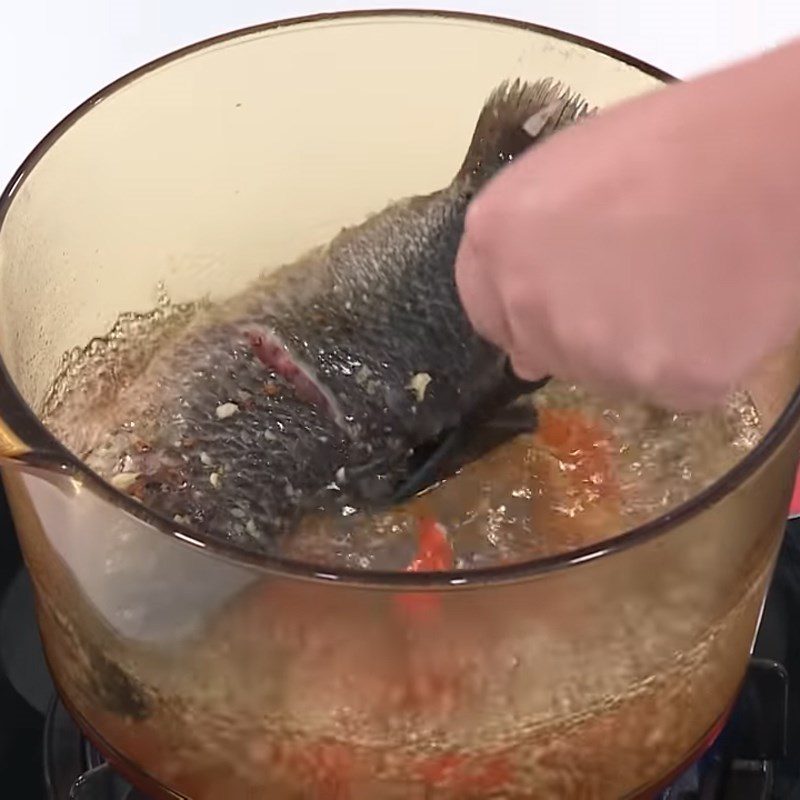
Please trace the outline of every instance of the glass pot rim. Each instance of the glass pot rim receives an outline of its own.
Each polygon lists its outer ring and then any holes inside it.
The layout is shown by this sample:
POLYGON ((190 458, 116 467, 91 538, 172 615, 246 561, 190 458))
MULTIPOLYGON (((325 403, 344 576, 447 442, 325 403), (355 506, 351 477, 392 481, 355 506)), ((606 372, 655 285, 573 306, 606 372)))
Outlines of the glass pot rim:
MULTIPOLYGON (((277 556, 249 554, 229 544, 218 542, 147 508, 115 488, 90 469, 49 432, 17 390, 0 354, 0 462, 17 463, 78 478, 82 485, 120 510, 188 547, 194 547, 212 556, 276 575, 357 586, 411 590, 452 588, 521 581, 611 555, 667 533, 670 529, 701 513, 737 488, 768 459, 800 418, 800 387, 796 389, 785 409, 757 446, 732 469, 688 501, 665 514, 604 541, 566 553, 512 564, 469 570, 416 573, 330 568, 277 556)), ((675 77, 636 58, 586 38, 528 22, 469 12, 407 9, 382 9, 323 13, 284 19, 239 29, 193 43, 147 63, 122 76, 83 102, 43 137, 15 173, 0 197, 0 231, 14 198, 43 155, 75 123, 99 103, 151 71, 218 44, 280 28, 301 27, 314 23, 373 18, 377 21, 407 18, 459 20, 521 29, 578 45, 633 67, 663 82, 673 82, 675 77)))

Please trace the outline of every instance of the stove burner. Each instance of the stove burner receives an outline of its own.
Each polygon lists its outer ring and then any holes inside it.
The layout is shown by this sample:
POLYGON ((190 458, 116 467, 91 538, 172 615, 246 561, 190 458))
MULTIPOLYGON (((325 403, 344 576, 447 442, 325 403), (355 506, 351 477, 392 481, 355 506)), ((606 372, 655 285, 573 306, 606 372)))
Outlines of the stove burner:
POLYGON ((46 717, 44 732, 44 762, 45 780, 48 800, 148 800, 114 771, 82 734, 58 698, 52 701, 46 717))
POLYGON ((742 691, 723 732, 711 748, 658 798, 662 800, 768 800, 775 797, 775 765, 786 756, 788 700, 788 674, 782 665, 772 660, 753 658, 750 663, 742 691))

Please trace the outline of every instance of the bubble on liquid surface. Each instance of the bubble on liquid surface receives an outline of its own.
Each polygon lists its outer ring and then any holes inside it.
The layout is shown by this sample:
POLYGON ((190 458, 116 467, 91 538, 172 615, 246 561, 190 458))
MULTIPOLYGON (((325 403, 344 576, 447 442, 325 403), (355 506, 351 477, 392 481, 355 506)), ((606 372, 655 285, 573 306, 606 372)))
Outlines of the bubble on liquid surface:
MULTIPOLYGON (((719 478, 756 445, 762 435, 758 412, 746 392, 733 393, 722 408, 699 414, 673 414, 639 403, 612 401, 583 388, 553 380, 530 399, 538 409, 538 431, 517 437, 400 508, 370 512, 347 502, 334 513, 310 513, 274 545, 282 555, 325 565, 372 569, 406 569, 417 547, 420 519, 432 517, 445 527, 456 567, 465 569, 516 562, 568 551, 613 536, 677 507, 719 478)), ((264 383, 263 369, 241 358, 222 366, 206 354, 187 351, 175 359, 183 373, 170 377, 168 404, 156 385, 144 392, 139 381, 155 358, 180 348, 186 331, 219 311, 205 303, 174 305, 160 286, 158 304, 148 313, 122 314, 108 334, 66 354, 41 413, 48 427, 115 488, 137 495, 140 469, 129 454, 120 460, 120 436, 128 450, 135 444, 135 460, 169 473, 178 483, 183 497, 201 498, 191 508, 175 507, 168 516, 202 530, 214 517, 214 509, 225 510, 225 538, 247 548, 260 542, 259 501, 257 487, 264 454, 275 448, 292 449, 292 435, 328 436, 331 432, 282 418, 263 420, 248 413, 254 397, 278 391, 270 382, 264 383), (206 385, 199 378, 214 378, 213 386, 225 386, 226 396, 190 397, 184 393, 206 385), (220 427, 203 428, 204 441, 197 440, 196 408, 207 408, 220 427), (241 453, 253 453, 253 458, 242 462, 241 453)), ((338 463, 331 465, 327 495, 336 496, 346 470, 338 463)), ((302 490, 288 482, 281 490, 290 501, 302 490)), ((371 377, 354 366, 354 381, 371 377)))

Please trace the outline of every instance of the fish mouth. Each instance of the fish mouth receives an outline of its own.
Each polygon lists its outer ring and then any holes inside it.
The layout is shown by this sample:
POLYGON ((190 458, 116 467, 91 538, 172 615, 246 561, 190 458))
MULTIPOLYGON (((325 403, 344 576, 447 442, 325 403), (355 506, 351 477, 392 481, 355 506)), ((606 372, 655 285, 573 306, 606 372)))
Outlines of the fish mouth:
POLYGON ((319 412, 332 419, 343 429, 347 430, 343 412, 334 395, 321 380, 313 368, 295 354, 278 333, 264 327, 245 329, 244 334, 253 355, 269 370, 279 377, 291 388, 298 400, 316 408, 319 412))

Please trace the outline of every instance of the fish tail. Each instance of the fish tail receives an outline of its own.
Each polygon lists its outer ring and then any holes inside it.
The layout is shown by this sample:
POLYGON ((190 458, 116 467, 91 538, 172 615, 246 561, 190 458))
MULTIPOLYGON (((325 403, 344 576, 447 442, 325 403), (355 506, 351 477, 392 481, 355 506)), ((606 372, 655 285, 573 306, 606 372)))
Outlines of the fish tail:
POLYGON ((548 78, 531 83, 520 80, 505 81, 495 88, 483 106, 465 159, 456 177, 457 182, 465 182, 475 191, 504 165, 532 144, 569 125, 589 112, 589 106, 582 97, 555 80, 548 78))

